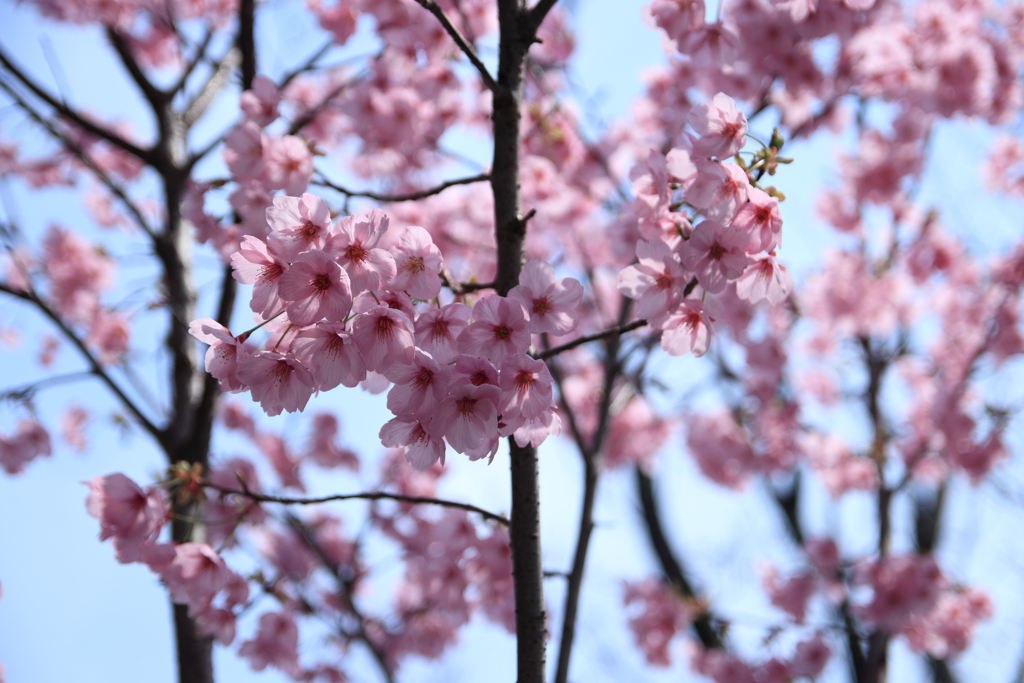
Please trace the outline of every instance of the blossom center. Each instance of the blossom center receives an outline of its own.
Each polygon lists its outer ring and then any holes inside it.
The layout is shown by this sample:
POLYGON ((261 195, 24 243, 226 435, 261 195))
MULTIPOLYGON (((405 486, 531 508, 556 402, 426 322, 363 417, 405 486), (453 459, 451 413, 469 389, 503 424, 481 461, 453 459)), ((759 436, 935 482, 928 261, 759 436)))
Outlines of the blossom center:
POLYGON ((514 382, 516 389, 519 393, 526 393, 534 385, 536 376, 535 373, 525 370, 521 370, 517 372, 514 382))
POLYGON ((477 399, 468 397, 464 397, 456 400, 457 413, 461 416, 469 416, 473 414, 475 410, 475 404, 477 403, 477 399))
POLYGON ((346 251, 346 257, 353 262, 360 262, 365 259, 366 255, 368 254, 368 250, 357 244, 353 244, 348 247, 346 251))
POLYGON ((708 255, 710 259, 715 260, 719 260, 726 254, 726 249, 721 245, 717 241, 710 246, 708 250, 708 255))
POLYGON ((533 312, 537 314, 543 315, 553 309, 550 301, 546 296, 538 298, 533 300, 533 312))
POLYGON ((410 256, 406 261, 403 268, 408 272, 413 274, 423 272, 426 268, 422 257, 418 256, 410 256))
POLYGON ((494 339, 497 341, 509 341, 513 332, 512 328, 504 324, 496 325, 493 328, 494 339))

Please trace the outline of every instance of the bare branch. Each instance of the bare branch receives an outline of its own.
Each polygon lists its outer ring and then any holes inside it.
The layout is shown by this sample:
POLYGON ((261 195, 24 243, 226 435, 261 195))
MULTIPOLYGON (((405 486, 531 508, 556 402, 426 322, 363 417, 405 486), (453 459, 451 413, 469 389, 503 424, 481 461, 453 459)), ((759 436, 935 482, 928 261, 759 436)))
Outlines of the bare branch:
POLYGON ((307 110, 292 123, 288 131, 288 135, 294 135, 307 125, 322 111, 329 105, 331 101, 347 88, 362 77, 364 73, 361 73, 339 84, 335 87, 316 105, 307 110))
POLYGON ((189 78, 196 68, 206 57, 206 53, 213 36, 215 32, 212 26, 208 26, 204 35, 196 49, 195 53, 192 59, 183 70, 176 84, 170 89, 169 93, 173 96, 184 89, 189 78))
POLYGON ((544 20, 546 16, 558 0, 540 0, 536 5, 528 10, 527 15, 527 27, 531 36, 534 36, 544 20))
POLYGON ((0 64, 34 94, 63 116, 87 132, 103 139, 149 164, 154 165, 156 158, 152 149, 143 149, 124 139, 115 133, 87 119, 68 106, 59 101, 38 85, 10 61, 0 49, 0 64))
POLYGON ((492 178, 490 174, 484 173, 478 175, 446 181, 437 186, 423 190, 406 194, 390 195, 369 191, 356 191, 347 189, 328 180, 321 174, 321 178, 312 182, 312 184, 330 188, 349 197, 363 197, 383 202, 393 202, 414 201, 438 194, 450 187, 488 181, 492 178))
POLYGON ((223 88, 227 85, 231 73, 238 65, 241 59, 239 49, 232 47, 224 56, 216 66, 213 73, 193 100, 186 108, 182 118, 186 127, 191 126, 199 119, 223 88))
POLYGON ((434 0, 416 0, 421 6, 433 14, 480 74, 484 83, 489 90, 496 92, 500 87, 476 54, 474 48, 454 25, 440 7, 434 0))
POLYGON ((337 582, 339 590, 339 597, 342 603, 355 618, 357 622, 357 632, 353 636, 364 643, 368 647, 381 670, 387 683, 394 683, 394 676, 391 664, 382 648, 371 639, 366 629, 366 619, 353 601, 352 596, 355 580, 354 576, 345 573, 324 550, 309 528, 302 521, 289 514, 286 519, 289 525, 296 531, 307 546, 330 572, 337 582))
POLYGON ((123 35, 115 29, 108 26, 106 32, 108 39, 132 78, 150 104, 156 109, 160 107, 169 99, 170 95, 156 87, 147 77, 132 53, 130 45, 123 35))
POLYGON ((47 387, 76 382, 84 379, 95 378, 95 373, 88 371, 77 372, 52 376, 30 383, 4 390, 0 390, 0 400, 8 400, 21 401, 30 397, 38 391, 47 387))
POLYGON ((0 291, 34 304, 45 316, 51 320, 62 333, 82 354, 90 367, 91 372, 100 379, 135 417, 143 428, 160 443, 164 440, 161 430, 153 424, 127 396, 121 388, 110 376, 94 356, 85 343, 52 309, 33 292, 19 292, 0 282, 0 291))
POLYGON ((241 54, 241 74, 243 90, 250 90, 257 71, 255 37, 255 0, 241 0, 239 8, 239 28, 236 43, 237 47, 241 54))
POLYGON ((240 491, 215 485, 204 481, 204 486, 224 493, 244 496, 258 502, 276 503, 286 505, 308 505, 335 501, 356 500, 390 500, 413 504, 427 504, 458 509, 478 514, 484 518, 502 525, 507 526, 509 522, 505 517, 467 503, 426 497, 409 496, 379 491, 350 494, 341 494, 312 498, 295 498, 272 496, 261 494, 246 490, 240 491))
POLYGON ((69 151, 92 171, 97 178, 123 203, 138 223, 141 229, 151 237, 155 236, 154 231, 137 206, 130 200, 125 191, 110 178, 103 170, 99 168, 80 146, 58 130, 54 124, 44 118, 37 112, 4 82, 0 80, 0 88, 7 92, 24 111, 35 121, 46 128, 50 134, 62 142, 69 151))
POLYGON ((288 86, 295 78, 304 73, 311 70, 319 59, 323 56, 334 46, 335 42, 332 39, 327 41, 324 45, 299 66, 285 74, 278 85, 278 89, 282 90, 288 86))
MULTIPOLYGON (((643 518, 654 550, 665 576, 675 589, 688 598, 696 598, 696 592, 670 547, 662 529, 653 490, 653 483, 648 475, 637 465, 635 471, 643 518)), ((696 617, 692 623, 698 637, 706 649, 721 649, 725 646, 721 637, 713 627, 711 615, 705 611, 696 617)))
POLYGON ((641 327, 647 324, 647 320, 637 320, 630 323, 614 327, 594 334, 583 336, 559 346, 548 349, 541 353, 534 355, 538 360, 547 360, 561 353, 590 342, 620 335, 641 327))

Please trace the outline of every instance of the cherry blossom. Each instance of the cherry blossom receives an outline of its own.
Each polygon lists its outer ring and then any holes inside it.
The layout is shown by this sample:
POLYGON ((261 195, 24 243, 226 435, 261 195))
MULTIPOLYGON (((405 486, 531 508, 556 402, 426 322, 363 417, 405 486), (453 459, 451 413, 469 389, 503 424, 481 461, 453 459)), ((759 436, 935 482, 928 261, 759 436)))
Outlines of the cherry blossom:
POLYGON ((576 310, 583 295, 583 286, 576 280, 570 277, 555 281, 553 268, 547 263, 540 261, 530 261, 524 266, 519 279, 520 284, 509 291, 509 297, 519 299, 529 313, 529 328, 531 333, 547 333, 558 336, 567 334, 575 330, 579 322, 576 310))

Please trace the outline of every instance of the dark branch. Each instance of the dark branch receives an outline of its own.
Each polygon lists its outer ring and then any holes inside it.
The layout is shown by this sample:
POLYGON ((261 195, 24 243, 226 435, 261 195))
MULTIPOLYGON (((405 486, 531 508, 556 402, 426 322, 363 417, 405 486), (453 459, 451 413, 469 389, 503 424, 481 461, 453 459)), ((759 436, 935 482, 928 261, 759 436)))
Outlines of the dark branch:
MULTIPOLYGON (((643 517, 654 550, 666 578, 678 592, 688 599, 696 598, 696 592, 670 547, 662 529, 659 514, 653 492, 653 483, 638 465, 635 470, 643 517)), ((712 649, 722 649, 724 645, 720 636, 713 626, 711 615, 705 611, 696 617, 692 623, 698 637, 705 648, 712 649)))
POLYGON ((151 150, 143 149, 124 139, 115 133, 85 118, 75 111, 55 98, 44 90, 12 63, 0 49, 0 64, 34 94, 63 116, 87 132, 105 140, 151 165, 155 164, 155 153, 151 150))
POLYGON ((421 6, 433 14, 440 22, 446 31, 481 75, 482 80, 488 89, 495 93, 500 87, 476 54, 474 49, 434 0, 416 0, 421 6))
POLYGON ((641 327, 647 324, 647 320, 639 320, 626 324, 617 326, 594 334, 583 336, 559 346, 548 349, 541 353, 535 356, 537 359, 546 360, 564 352, 590 342, 620 335, 641 327))
POLYGON ((391 195, 368 191, 356 191, 347 189, 332 182, 323 177, 312 184, 330 188, 349 197, 362 197, 384 202, 393 202, 414 201, 438 194, 450 187, 488 181, 490 180, 490 174, 480 174, 474 176, 446 181, 437 186, 423 190, 406 194, 391 195))
POLYGON ((85 343, 55 312, 32 291, 22 292, 14 290, 0 282, 0 291, 34 304, 43 314, 53 322, 62 333, 82 354, 90 367, 91 372, 100 379, 135 417, 143 428, 155 438, 158 442, 162 443, 163 436, 161 430, 150 421, 127 396, 121 388, 110 376, 94 356, 85 343))
POLYGON ((239 10, 239 29, 236 43, 241 55, 241 74, 243 90, 250 90, 257 71, 255 39, 255 0, 241 0, 239 10))
POLYGON ((118 185, 101 169, 94 162, 79 145, 60 132, 54 124, 44 118, 37 112, 4 82, 0 81, 0 85, 31 118, 47 129, 50 134, 56 138, 77 158, 90 169, 93 173, 126 207, 138 223, 141 229, 151 237, 155 236, 154 231, 142 214, 140 209, 130 200, 124 190, 118 185))
POLYGON ((196 51, 192 59, 185 67, 175 85, 169 90, 169 94, 173 96, 184 89, 189 78, 196 68, 206 57, 207 50, 214 34, 213 26, 208 26, 206 31, 200 43, 196 48, 196 51))
POLYGON ((535 35, 546 16, 558 0, 541 0, 527 12, 527 25, 531 35, 535 35))
POLYGON ((107 27, 106 32, 108 39, 132 78, 142 92, 146 99, 155 109, 160 107, 169 100, 170 95, 153 85, 144 72, 132 53, 130 45, 123 35, 111 27, 107 27))
POLYGON ((312 55, 302 64, 291 71, 284 75, 277 87, 281 90, 285 89, 296 77, 312 69, 318 60, 330 50, 334 44, 334 39, 330 40, 312 55))
POLYGON ((240 491, 218 486, 205 481, 204 486, 224 493, 244 496, 258 502, 276 503, 286 505, 301 505, 318 504, 327 502, 351 500, 390 500, 413 504, 429 504, 458 509, 478 514, 484 518, 498 523, 507 526, 509 522, 505 517, 466 503, 426 497, 409 496, 384 492, 368 492, 353 494, 342 494, 311 498, 291 498, 265 495, 246 490, 240 491))

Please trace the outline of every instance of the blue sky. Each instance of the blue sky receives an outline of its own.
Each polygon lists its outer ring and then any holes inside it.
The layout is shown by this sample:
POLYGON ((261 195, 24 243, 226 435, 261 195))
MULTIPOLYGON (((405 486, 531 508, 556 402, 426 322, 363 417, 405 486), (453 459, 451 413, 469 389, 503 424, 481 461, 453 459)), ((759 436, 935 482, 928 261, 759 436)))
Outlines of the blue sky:
MULTIPOLYGON (((154 576, 145 567, 117 565, 110 545, 97 543, 98 523, 85 513, 86 479, 120 470, 140 482, 148 482, 163 468, 162 456, 143 438, 121 433, 103 417, 118 408, 96 382, 49 389, 38 404, 45 422, 56 425, 61 409, 71 401, 87 405, 94 416, 88 455, 77 455, 56 439, 54 457, 34 462, 22 476, 0 478, 0 661, 7 669, 8 683, 95 682, 139 680, 168 683, 174 678, 168 603, 154 576)), ((778 521, 763 489, 756 485, 738 495, 702 481, 678 438, 671 442, 659 465, 659 474, 673 485, 664 497, 667 525, 699 576, 707 578, 711 602, 735 618, 734 638, 751 648, 781 616, 768 610, 755 573, 759 560, 788 565, 795 559, 785 545, 762 540, 780 538, 778 521)), ((641 577, 655 571, 635 520, 631 474, 618 471, 601 483, 594 548, 590 556, 573 671, 575 680, 690 680, 685 663, 662 672, 647 668, 630 644, 620 605, 619 579, 641 577)), ((983 672, 986 680, 1008 680, 1024 632, 1023 615, 1009 610, 1022 603, 1021 573, 1020 506, 1006 502, 988 487, 973 489, 958 481, 953 488, 954 523, 949 526, 944 557, 958 576, 993 590, 997 605, 1012 606, 981 629, 979 646, 964 658, 964 671, 983 672)), ((578 47, 572 80, 607 121, 627 114, 633 97, 642 90, 639 71, 664 60, 659 36, 641 22, 638 0, 576 2, 578 47)), ((40 20, 26 5, 0 2, 0 43, 53 87, 40 44, 45 34, 64 71, 73 103, 134 121, 145 120, 145 112, 122 75, 96 32, 57 26, 40 20)), ((976 169, 992 136, 983 126, 959 122, 940 126, 932 157, 951 162, 931 165, 920 200, 941 207, 948 225, 984 253, 997 252, 1019 235, 1020 202, 986 196, 976 169), (985 196, 984 206, 968 200, 985 196)), ((784 260, 800 279, 820 263, 821 251, 835 239, 813 216, 815 189, 834 179, 832 156, 837 141, 822 137, 787 150, 798 162, 781 172, 777 184, 787 193, 784 260)), ((461 643, 438 662, 410 661, 400 678, 415 681, 514 680, 514 643, 496 627, 478 621, 464 632, 461 643)), ((556 570, 569 566, 581 476, 577 455, 563 446, 545 444, 542 463, 545 565, 556 570)), ((501 453, 490 467, 456 457, 442 493, 497 510, 508 510, 507 460, 501 453)), ((339 410, 345 443, 371 456, 380 452, 375 427, 387 419, 382 398, 336 392, 317 398, 311 406, 339 410)), ((39 376, 29 361, 44 326, 28 309, 0 299, 0 325, 15 320, 24 331, 21 348, 0 350, 6 362, 1 387, 23 384, 39 376)), ((40 200, 13 187, 20 219, 29 231, 38 233, 54 217, 72 226, 83 221, 80 205, 71 193, 49 190, 40 200)), ((833 507, 813 483, 809 488, 812 529, 840 529, 852 543, 872 502, 855 494, 833 507)), ((264 43, 289 56, 299 30, 285 20, 298 10, 278 0, 261 7, 264 43)), ((284 681, 277 673, 254 674, 229 651, 218 650, 217 666, 222 681, 284 681)), ((313 477, 316 491, 350 491, 373 482, 372 465, 362 478, 321 473, 313 477)), ((38 134, 7 111, 0 112, 0 132, 31 145, 38 134)), ((902 681, 920 680, 915 659, 896 647, 893 657, 902 681)), ((693 372, 697 362, 691 358, 660 362, 665 374, 693 372)), ((148 283, 144 267, 119 273, 119 285, 148 283)), ((115 253, 141 261, 143 255, 125 239, 115 239, 115 253)), ((562 600, 558 581, 549 583, 548 600, 557 615, 562 600)), ((281 431, 299 425, 302 418, 285 416, 267 424, 281 431)), ((63 349, 58 371, 80 367, 70 348, 63 349)), ((375 680, 371 666, 356 663, 351 669, 357 680, 375 680)), ((16 415, 5 407, 0 414, 0 429, 10 430, 16 415)), ((383 569, 394 556, 382 547, 371 561, 383 569)), ((1023 480, 1016 460, 1004 469, 1010 483, 1023 480)), ((1010 436, 1016 454, 1022 447, 1018 420, 1010 436)), ((274 70, 286 65, 286 57, 269 57, 265 67, 274 70)), ((234 114, 225 103, 220 121, 227 125, 234 114)), ((995 376, 987 382, 994 392, 1005 387, 995 376)), ((380 592, 365 599, 384 602, 388 596, 380 592)), ((223 440, 224 453, 241 446, 223 440)))

